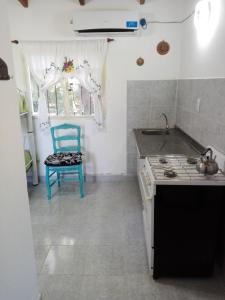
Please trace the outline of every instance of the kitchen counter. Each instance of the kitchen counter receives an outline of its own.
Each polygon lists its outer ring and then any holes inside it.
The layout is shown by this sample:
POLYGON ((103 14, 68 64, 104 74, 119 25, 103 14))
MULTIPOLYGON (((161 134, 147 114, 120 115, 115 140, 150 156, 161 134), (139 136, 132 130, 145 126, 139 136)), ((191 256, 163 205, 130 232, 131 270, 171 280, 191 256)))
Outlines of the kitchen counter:
POLYGON ((140 156, 139 158, 144 159, 146 156, 151 155, 182 154, 184 155, 198 157, 201 152, 205 149, 198 143, 189 136, 182 131, 178 127, 169 129, 170 134, 160 135, 146 135, 141 132, 145 129, 134 129, 134 132, 136 140, 137 146, 140 156))

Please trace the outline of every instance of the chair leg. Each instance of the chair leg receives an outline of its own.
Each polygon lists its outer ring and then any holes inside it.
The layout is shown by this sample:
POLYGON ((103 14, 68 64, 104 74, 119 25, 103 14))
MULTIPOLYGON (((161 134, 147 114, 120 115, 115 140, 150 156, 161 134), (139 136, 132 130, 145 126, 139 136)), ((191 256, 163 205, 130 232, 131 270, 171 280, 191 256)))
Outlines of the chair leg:
POLYGON ((59 188, 61 184, 60 179, 60 173, 61 172, 57 171, 57 183, 59 188))
POLYGON ((51 199, 51 189, 49 175, 49 168, 47 165, 46 168, 45 179, 47 194, 49 202, 51 199))
POLYGON ((80 193, 80 197, 83 198, 84 197, 83 186, 83 178, 82 163, 79 167, 79 179, 80 193))

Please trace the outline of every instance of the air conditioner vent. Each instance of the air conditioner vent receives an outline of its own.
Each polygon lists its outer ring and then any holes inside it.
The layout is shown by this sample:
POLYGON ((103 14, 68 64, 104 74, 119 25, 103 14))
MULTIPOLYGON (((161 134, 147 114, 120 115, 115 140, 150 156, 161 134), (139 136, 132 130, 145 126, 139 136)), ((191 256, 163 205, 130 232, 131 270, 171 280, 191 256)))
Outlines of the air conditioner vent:
POLYGON ((136 12, 126 11, 79 11, 74 13, 73 20, 73 28, 74 32, 78 35, 86 35, 84 36, 98 35, 102 36, 103 35, 109 36, 110 35, 118 35, 125 36, 134 35, 138 32, 139 26, 139 20, 138 16, 136 12))
POLYGON ((79 30, 76 32, 81 33, 111 33, 128 32, 132 32, 132 33, 136 30, 132 29, 126 29, 112 28, 108 28, 106 29, 91 29, 79 30))

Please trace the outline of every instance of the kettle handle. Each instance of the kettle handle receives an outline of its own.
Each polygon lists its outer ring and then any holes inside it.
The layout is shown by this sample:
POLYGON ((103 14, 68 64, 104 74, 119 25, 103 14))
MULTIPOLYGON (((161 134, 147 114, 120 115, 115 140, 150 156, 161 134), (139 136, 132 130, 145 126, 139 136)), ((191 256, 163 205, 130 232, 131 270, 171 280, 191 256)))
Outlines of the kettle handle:
POLYGON ((208 153, 206 152, 210 152, 210 161, 212 158, 213 152, 211 148, 207 148, 201 155, 202 156, 204 156, 208 153))

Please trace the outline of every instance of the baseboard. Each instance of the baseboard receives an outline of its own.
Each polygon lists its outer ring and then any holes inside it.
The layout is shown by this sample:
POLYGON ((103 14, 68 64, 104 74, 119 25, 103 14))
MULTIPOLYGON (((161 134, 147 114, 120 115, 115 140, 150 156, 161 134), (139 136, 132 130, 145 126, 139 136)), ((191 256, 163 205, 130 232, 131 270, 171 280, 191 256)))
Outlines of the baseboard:
MULTIPOLYGON (((132 181, 136 180, 137 176, 135 175, 104 175, 106 174, 100 175, 91 175, 89 174, 84 176, 84 181, 87 182, 91 183, 100 182, 115 182, 128 181, 132 181)), ((45 178, 44 176, 40 176, 39 179, 40 183, 45 183, 45 178)), ((30 183, 30 180, 29 181, 30 183)))
POLYGON ((86 175, 85 177, 85 181, 88 182, 116 182, 127 181, 131 181, 136 179, 136 176, 132 175, 86 175))

